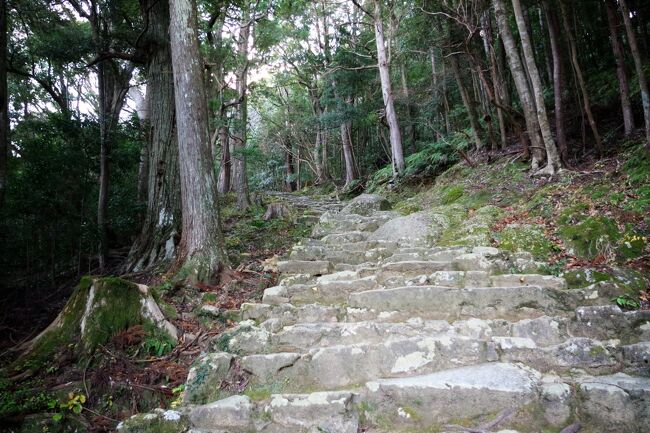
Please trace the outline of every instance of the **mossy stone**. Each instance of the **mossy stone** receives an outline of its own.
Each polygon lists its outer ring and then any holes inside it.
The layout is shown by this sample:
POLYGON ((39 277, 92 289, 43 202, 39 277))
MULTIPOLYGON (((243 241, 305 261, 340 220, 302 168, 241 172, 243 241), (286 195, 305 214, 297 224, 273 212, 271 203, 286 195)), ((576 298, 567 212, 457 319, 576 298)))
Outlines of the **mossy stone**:
POLYGON ((566 281, 569 289, 586 287, 592 284, 603 281, 607 281, 612 278, 609 274, 591 269, 585 268, 587 269, 571 269, 560 274, 566 281))
POLYGON ((542 227, 536 225, 522 224, 510 224, 500 232, 495 234, 499 247, 505 250, 516 252, 525 251, 530 252, 536 259, 547 259, 551 253, 555 250, 555 246, 546 236, 542 227))
POLYGON ((189 427, 189 423, 186 418, 179 411, 156 409, 154 412, 145 414, 138 414, 126 420, 119 425, 117 431, 120 433, 179 433, 186 432, 189 427))
POLYGON ((614 221, 609 218, 602 216, 590 216, 581 221, 575 222, 570 217, 560 218, 563 222, 558 231, 559 235, 575 255, 579 257, 591 260, 602 254, 608 255, 615 249, 621 235, 614 221))

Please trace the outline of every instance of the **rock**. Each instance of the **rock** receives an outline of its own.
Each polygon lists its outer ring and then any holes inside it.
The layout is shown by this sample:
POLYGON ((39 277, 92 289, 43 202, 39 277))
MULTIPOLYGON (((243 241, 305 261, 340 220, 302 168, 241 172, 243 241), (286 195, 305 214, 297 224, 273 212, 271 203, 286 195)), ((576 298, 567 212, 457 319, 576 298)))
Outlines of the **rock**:
POLYGON ((215 402, 194 407, 190 411, 189 417, 193 427, 200 429, 223 429, 231 432, 245 432, 252 427, 252 421, 251 417, 253 410, 253 405, 249 397, 240 395, 236 395, 215 402))
POLYGON ((595 427, 597 431, 605 433, 616 433, 623 432, 640 433, 650 431, 650 408, 647 403, 650 393, 650 378, 631 376, 621 373, 608 376, 587 377, 579 380, 579 391, 581 399, 580 410, 584 417, 589 419, 589 424, 595 427))
POLYGON ((220 385, 223 378, 227 376, 234 359, 232 354, 220 352, 221 353, 209 353, 198 359, 189 371, 184 396, 184 404, 200 404, 208 402, 215 399, 219 394, 220 385))
POLYGON ((201 315, 213 318, 217 318, 220 317, 220 309, 217 307, 213 305, 202 305, 200 311, 201 315))
POLYGON ((277 265, 278 271, 283 273, 298 274, 305 274, 315 276, 330 273, 332 269, 332 264, 328 261, 314 261, 292 260, 290 261, 279 261, 277 265))
POLYGON ((289 302, 289 295, 285 286, 276 286, 265 289, 263 294, 262 301, 266 304, 277 305, 283 303, 289 302))
POLYGON ((562 278, 547 275, 529 274, 504 274, 500 275, 495 275, 490 277, 493 286, 512 286, 531 285, 548 288, 559 289, 566 289, 567 287, 566 281, 562 278))
POLYGON ((372 194, 362 194, 349 201, 348 204, 339 212, 345 214, 356 214, 368 216, 377 211, 391 210, 390 202, 380 195, 372 194))
POLYGON ((432 241, 435 233, 432 228, 433 222, 431 216, 424 212, 418 212, 409 215, 396 218, 385 223, 369 236, 369 239, 374 240, 394 241, 411 245, 429 245, 432 241))
POLYGON ((558 428, 565 427, 569 422, 572 415, 571 408, 571 387, 567 384, 562 382, 556 377, 545 377, 541 387, 541 405, 543 410, 544 418, 551 426, 558 428))
POLYGON ((397 310, 401 313, 420 314, 424 317, 440 318, 457 318, 465 315, 483 318, 512 317, 525 317, 530 315, 530 309, 532 305, 541 312, 552 313, 563 311, 571 307, 565 301, 559 302, 557 293, 550 289, 543 289, 535 286, 494 288, 477 288, 455 289, 432 286, 413 286, 391 289, 380 289, 354 293, 350 295, 348 303, 352 307, 374 309, 378 311, 390 311, 397 310))
POLYGON ((623 347, 623 359, 626 364, 630 366, 641 370, 646 373, 650 370, 650 341, 645 341, 630 345, 628 345, 623 347))
POLYGON ((265 381, 275 376, 279 370, 292 366, 300 357, 300 354, 292 353, 272 353, 274 354, 254 355, 246 356, 241 359, 241 366, 243 370, 259 378, 263 378, 265 381))
POLYGON ((512 324, 511 332, 513 337, 522 337, 529 338, 535 342, 538 346, 548 346, 561 343, 566 337, 566 319, 549 317, 548 315, 533 319, 525 319, 512 324))
POLYGON ((263 413, 268 415, 272 425, 264 429, 264 432, 275 433, 329 432, 336 433, 357 433, 359 426, 359 417, 355 407, 355 396, 352 392, 342 391, 340 392, 317 392, 309 394, 275 394, 271 396, 271 401, 263 408, 263 413))
POLYGON ((153 412, 144 414, 137 414, 118 424, 116 430, 121 433, 140 433, 144 432, 159 433, 182 433, 187 431, 189 422, 186 417, 178 411, 172 410, 155 409, 153 412))
POLYGON ((453 419, 466 419, 487 413, 495 413, 505 409, 519 408, 535 399, 539 380, 541 376, 538 372, 512 364, 502 363, 489 363, 443 371, 423 376, 394 379, 381 379, 366 383, 369 399, 380 408, 381 413, 395 423, 404 422, 436 422, 440 423, 453 419), (414 405, 414 400, 421 403, 414 405), (408 417, 399 412, 407 413, 408 417))

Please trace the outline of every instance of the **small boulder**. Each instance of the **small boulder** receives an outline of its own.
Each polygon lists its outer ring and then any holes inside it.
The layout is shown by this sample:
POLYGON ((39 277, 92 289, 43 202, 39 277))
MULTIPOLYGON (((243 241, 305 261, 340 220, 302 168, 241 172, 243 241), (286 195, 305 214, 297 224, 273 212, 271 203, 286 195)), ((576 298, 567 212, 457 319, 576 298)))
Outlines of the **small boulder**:
POLYGON ((391 210, 392 208, 390 203, 382 196, 375 194, 361 194, 349 202, 341 211, 341 213, 348 214, 357 214, 367 216, 376 211, 391 210))

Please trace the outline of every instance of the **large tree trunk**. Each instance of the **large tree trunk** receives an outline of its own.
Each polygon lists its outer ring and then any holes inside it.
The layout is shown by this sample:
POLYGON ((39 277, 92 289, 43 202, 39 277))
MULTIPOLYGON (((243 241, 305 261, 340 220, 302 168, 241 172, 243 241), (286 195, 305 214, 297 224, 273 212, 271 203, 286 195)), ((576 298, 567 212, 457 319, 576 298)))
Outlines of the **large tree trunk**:
POLYGON ((230 149, 229 130, 227 125, 224 124, 219 127, 218 134, 221 152, 220 155, 220 166, 218 184, 218 192, 221 194, 225 194, 231 191, 231 175, 232 161, 230 149))
POLYGON ((236 75, 236 84, 239 103, 237 109, 233 125, 234 133, 232 138, 233 142, 233 184, 237 197, 237 207, 241 210, 248 209, 251 205, 248 184, 245 150, 246 144, 247 120, 247 115, 248 69, 249 65, 248 58, 248 53, 252 22, 250 17, 249 5, 247 1, 243 6, 240 27, 240 31, 238 43, 238 55, 241 63, 238 68, 236 75))
POLYGON ((141 0, 141 10, 148 15, 148 28, 141 40, 149 54, 146 67, 147 75, 147 99, 149 118, 147 122, 149 143, 147 155, 146 196, 146 212, 141 231, 131 249, 127 266, 128 270, 138 270, 147 268, 172 259, 175 251, 175 239, 180 232, 181 216, 181 207, 178 150, 174 124, 175 116, 174 81, 172 72, 171 55, 169 40, 169 3, 164 1, 150 0, 141 0))
MULTIPOLYGON (((352 139, 351 135, 352 131, 352 125, 350 121, 346 121, 341 124, 340 129, 344 160, 345 170, 345 184, 346 186, 352 183, 355 179, 355 174, 354 159, 352 149, 352 139)), ((353 101, 351 97, 347 99, 346 103, 351 105, 353 101)))
POLYGON ((417 132, 416 125, 414 119, 415 115, 414 111, 414 107, 411 101, 411 96, 409 90, 405 64, 403 61, 400 65, 400 74, 403 94, 404 96, 404 102, 406 106, 407 120, 407 129, 408 131, 407 136, 410 142, 411 150, 414 154, 416 150, 417 132))
POLYGON ((539 131, 539 123, 537 117, 534 100, 528 84, 526 72, 520 59, 513 35, 509 26, 503 0, 493 0, 493 4, 496 19, 506 55, 513 79, 522 107, 532 149, 532 168, 533 172, 538 170, 542 160, 542 155, 541 153, 544 149, 540 140, 539 131))
POLYGON ((379 0, 373 0, 374 8, 374 27, 379 71, 383 98, 386 111, 386 117, 389 127, 393 170, 395 175, 399 176, 404 173, 405 167, 403 153, 401 133, 397 116, 394 106, 394 100, 390 78, 390 73, 385 44, 382 13, 382 2, 379 0))
POLYGON ((606 0, 606 9, 611 43, 616 65, 617 76, 619 83, 619 92, 623 116, 625 136, 628 136, 632 134, 635 128, 634 118, 629 95, 630 95, 629 82, 626 69, 623 45, 619 35, 620 29, 620 19, 617 14, 616 8, 617 6, 615 0, 606 0))
POLYGON ((474 100, 470 95, 463 82, 458 63, 457 55, 451 55, 449 58, 453 74, 455 78, 460 95, 467 111, 474 141, 477 149, 482 149, 484 145, 480 135, 483 133, 477 114, 474 100))
POLYGON ((531 79, 531 85, 535 102, 537 118, 546 152, 547 161, 547 165, 540 174, 554 174, 560 169, 562 165, 551 131, 545 106, 543 94, 543 88, 538 69, 536 65, 531 41, 526 22, 521 7, 520 0, 512 0, 517 25, 522 45, 524 55, 524 59, 531 79))
POLYGON ((8 112, 8 107, 7 65, 5 60, 7 57, 7 37, 8 33, 7 22, 7 4, 6 0, 1 0, 0 3, 0 211, 3 207, 5 192, 6 191, 8 174, 9 142, 9 130, 10 126, 8 112))
POLYGON ((115 60, 103 60, 98 65, 98 80, 100 143, 100 163, 99 192, 97 212, 97 217, 99 244, 99 252, 98 256, 99 266, 102 271, 106 270, 107 263, 109 222, 107 213, 109 189, 110 156, 112 149, 114 129, 118 123, 120 114, 128 91, 134 64, 123 69, 115 60))
POLYGON ((563 0, 559 0, 563 25, 569 45, 571 61, 575 72, 582 96, 583 108, 586 114, 595 142, 595 148, 601 156, 603 152, 603 146, 591 108, 589 97, 581 67, 579 63, 577 49, 574 36, 567 17, 567 11, 563 0))
POLYGON ((182 236, 177 252, 177 264, 184 267, 184 274, 192 281, 211 281, 218 272, 225 260, 225 255, 218 206, 218 196, 211 155, 208 131, 208 117, 206 97, 203 78, 203 64, 199 49, 195 3, 191 0, 170 0, 170 27, 172 60, 174 76, 174 87, 179 155, 182 208, 182 236))
POLYGON ((500 135, 500 144, 501 148, 505 148, 507 144, 507 133, 505 121, 505 115, 503 105, 503 80, 498 67, 494 47, 494 43, 492 33, 492 25, 489 13, 486 11, 481 19, 483 30, 483 34, 484 50, 490 64, 490 70, 494 94, 493 96, 497 106, 497 117, 500 135))
POLYGON ((621 8, 622 13, 629 45, 635 65, 640 88, 644 117, 646 140, 646 148, 650 151, 650 92, 645 74, 643 69, 643 65, 640 51, 638 46, 635 32, 631 22, 630 11, 626 0, 619 0, 619 4, 621 8))
POLYGON ((546 14, 546 20, 548 24, 550 44, 553 61, 553 76, 554 100, 556 137, 561 158, 566 165, 568 162, 568 149, 564 127, 564 102, 563 98, 564 82, 564 75, 562 57, 560 46, 560 33, 556 15, 554 11, 550 6, 548 0, 541 1, 546 14))
POLYGON ((293 160, 293 154, 289 144, 289 148, 285 152, 285 170, 286 172, 284 186, 284 190, 287 192, 292 192, 296 190, 296 185, 295 172, 293 160))

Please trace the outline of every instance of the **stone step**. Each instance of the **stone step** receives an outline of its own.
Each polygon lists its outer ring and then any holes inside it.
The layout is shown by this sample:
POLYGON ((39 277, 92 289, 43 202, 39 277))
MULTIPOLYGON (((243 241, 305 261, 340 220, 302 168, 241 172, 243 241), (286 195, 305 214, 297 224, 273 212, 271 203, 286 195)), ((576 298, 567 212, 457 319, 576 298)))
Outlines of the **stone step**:
POLYGON ((534 286, 466 288, 460 289, 436 286, 410 286, 390 289, 378 289, 350 294, 348 305, 353 308, 368 309, 378 311, 396 311, 402 317, 412 317, 416 315, 428 319, 454 320, 464 317, 474 317, 486 319, 503 318, 514 320, 539 315, 562 315, 574 309, 585 297, 585 292, 578 290, 568 291, 534 286))
MULTIPOLYGON (((307 390, 331 390, 357 385, 372 379, 429 373, 455 367, 497 360, 497 355, 488 342, 464 337, 441 335, 439 336, 390 339, 379 343, 364 343, 316 348, 303 352, 278 352, 240 356, 227 353, 214 353, 197 361, 190 371, 186 388, 190 397, 205 396, 205 386, 218 389, 218 384, 229 382, 242 371, 248 376, 248 388, 276 389, 281 392, 303 392, 307 390)), ((249 336, 242 333, 230 339, 225 345, 245 348, 250 353, 246 340, 249 336)))
POLYGON ((650 431, 650 406, 648 402, 650 398, 650 377, 636 377, 621 373, 608 376, 584 377, 578 380, 578 412, 581 418, 588 420, 590 425, 597 426, 597 431, 607 433, 627 432, 632 433, 644 433, 650 431))
POLYGON ((248 433, 254 431, 269 433, 302 433, 315 432, 358 433, 359 419, 354 393, 347 391, 336 391, 334 392, 317 392, 309 394, 272 394, 269 398, 262 401, 254 401, 246 396, 234 396, 208 404, 193 407, 189 410, 188 417, 194 432, 248 433))
POLYGON ((386 423, 393 426, 410 425, 417 427, 428 427, 432 425, 439 425, 450 421, 467 420, 486 414, 495 414, 508 409, 516 410, 536 401, 541 377, 540 373, 532 369, 509 363, 489 363, 452 369, 431 374, 404 378, 373 380, 366 384, 368 407, 364 416, 376 422, 386 423))
POLYGON ((277 264, 277 268, 279 272, 289 274, 305 274, 314 276, 326 274, 332 272, 332 263, 328 261, 320 260, 306 261, 308 260, 290 260, 288 261, 279 261, 277 264))
POLYGON ((321 238, 326 235, 337 233, 344 233, 354 231, 359 231, 372 233, 389 220, 399 215, 398 213, 391 211, 383 211, 372 214, 372 216, 365 216, 354 214, 349 214, 333 213, 327 212, 322 215, 319 222, 312 231, 312 237, 321 238))
POLYGON ((266 303, 273 304, 290 302, 296 305, 318 302, 333 304, 347 302, 350 293, 368 290, 380 287, 377 283, 376 277, 369 277, 347 280, 332 280, 318 279, 315 281, 307 281, 297 284, 290 284, 277 286, 265 289, 262 300, 266 303))
MULTIPOLYGON (((241 355, 222 354, 233 358, 228 363, 229 369, 224 369, 224 363, 216 362, 214 356, 198 362, 191 372, 190 377, 203 377, 203 382, 197 386, 203 387, 208 376, 212 384, 227 383, 233 374, 243 372, 248 376, 247 383, 249 387, 278 389, 284 392, 303 392, 307 390, 329 390, 353 386, 362 382, 382 378, 394 378, 431 373, 457 367, 493 362, 521 363, 543 372, 567 373, 577 368, 595 374, 621 371, 619 359, 628 347, 621 347, 614 341, 604 342, 581 338, 572 338, 560 344, 541 348, 530 338, 496 336, 485 339, 470 338, 447 333, 430 334, 424 332, 414 337, 406 338, 397 336, 375 343, 366 342, 351 344, 316 347, 303 351, 285 352, 283 345, 273 346, 273 339, 264 334, 260 335, 272 341, 266 347, 271 353, 254 352, 255 346, 250 346, 250 336, 261 334, 236 335, 228 342, 228 350, 243 349, 241 355)), ((192 381, 188 381, 188 392, 200 395, 192 381)))

